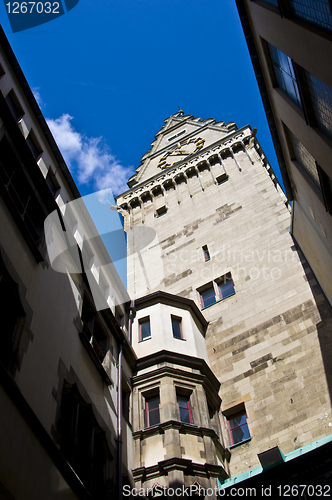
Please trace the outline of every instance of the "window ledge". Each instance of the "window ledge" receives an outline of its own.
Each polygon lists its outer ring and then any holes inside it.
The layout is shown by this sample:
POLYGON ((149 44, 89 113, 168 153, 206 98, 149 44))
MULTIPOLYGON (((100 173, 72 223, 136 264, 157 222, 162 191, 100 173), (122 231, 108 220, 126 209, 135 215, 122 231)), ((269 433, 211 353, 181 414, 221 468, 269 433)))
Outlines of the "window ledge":
POLYGON ((229 449, 233 449, 241 445, 249 442, 249 440, 250 442, 252 438, 251 437, 249 438, 237 443, 230 446, 229 445, 229 449))
POLYGON ((205 310, 213 306, 218 303, 223 302, 229 298, 235 295, 237 293, 235 292, 231 294, 223 299, 220 299, 206 307, 201 309, 201 310, 205 310))
POLYGON ((201 310, 205 310, 209 308, 222 301, 220 298, 218 301, 214 302, 214 303, 207 306, 201 309, 201 310))
POLYGON ((144 339, 138 341, 140 342, 137 343, 141 343, 151 339, 153 337, 151 336, 144 339))

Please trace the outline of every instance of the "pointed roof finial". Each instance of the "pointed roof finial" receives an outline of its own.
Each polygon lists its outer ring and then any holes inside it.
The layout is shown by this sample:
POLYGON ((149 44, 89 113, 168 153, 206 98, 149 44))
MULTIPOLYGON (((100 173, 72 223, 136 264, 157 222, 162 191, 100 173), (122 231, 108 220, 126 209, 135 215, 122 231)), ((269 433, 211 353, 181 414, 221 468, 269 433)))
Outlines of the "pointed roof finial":
POLYGON ((178 106, 179 110, 178 114, 179 116, 183 116, 184 115, 184 111, 179 107, 181 106, 178 106))

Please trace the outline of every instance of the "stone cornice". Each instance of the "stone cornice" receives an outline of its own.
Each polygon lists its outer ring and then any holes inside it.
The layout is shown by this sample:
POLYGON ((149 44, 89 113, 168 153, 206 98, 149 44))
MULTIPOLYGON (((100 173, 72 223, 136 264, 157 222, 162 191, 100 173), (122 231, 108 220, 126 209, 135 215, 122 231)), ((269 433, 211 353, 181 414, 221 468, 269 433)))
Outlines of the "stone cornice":
POLYGON ((151 378, 154 374, 158 374, 159 378, 163 373, 169 373, 181 375, 185 372, 186 378, 194 377, 202 382, 205 380, 209 382, 208 385, 212 385, 211 389, 217 393, 218 393, 221 384, 204 359, 194 357, 165 350, 163 350, 138 359, 136 363, 136 374, 133 378, 133 382, 136 384, 147 377, 151 378), (198 371, 197 373, 185 371, 178 368, 174 368, 175 365, 188 367, 198 371), (144 370, 149 367, 149 374, 136 375, 140 370, 144 370), (162 363, 170 363, 170 366, 165 364, 152 371, 150 368, 161 364, 162 363))
POLYGON ((216 477, 225 479, 229 477, 223 466, 209 463, 196 463, 191 460, 175 457, 170 459, 164 460, 159 462, 155 465, 148 467, 140 467, 133 470, 133 474, 135 481, 145 481, 168 474, 172 470, 182 470, 186 475, 191 476, 216 477))
POLYGON ((205 318, 193 300, 183 297, 178 296, 162 291, 158 291, 142 297, 141 297, 135 301, 135 306, 137 310, 139 310, 151 305, 153 305, 157 303, 161 303, 183 309, 190 310, 197 319, 205 331, 209 323, 205 318))

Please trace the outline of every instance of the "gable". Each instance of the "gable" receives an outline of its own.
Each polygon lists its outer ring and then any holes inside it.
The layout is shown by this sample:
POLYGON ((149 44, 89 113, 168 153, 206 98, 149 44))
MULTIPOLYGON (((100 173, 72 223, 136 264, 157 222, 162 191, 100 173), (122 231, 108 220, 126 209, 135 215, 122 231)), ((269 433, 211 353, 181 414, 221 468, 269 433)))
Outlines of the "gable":
POLYGON ((178 162, 195 154, 221 139, 238 127, 232 122, 227 124, 210 119, 195 118, 191 115, 185 116, 182 111, 172 116, 165 120, 165 124, 156 135, 155 139, 152 144, 152 148, 143 156, 141 164, 136 170, 136 174, 129 179, 128 186, 131 187, 159 174, 163 170, 169 168, 178 162))

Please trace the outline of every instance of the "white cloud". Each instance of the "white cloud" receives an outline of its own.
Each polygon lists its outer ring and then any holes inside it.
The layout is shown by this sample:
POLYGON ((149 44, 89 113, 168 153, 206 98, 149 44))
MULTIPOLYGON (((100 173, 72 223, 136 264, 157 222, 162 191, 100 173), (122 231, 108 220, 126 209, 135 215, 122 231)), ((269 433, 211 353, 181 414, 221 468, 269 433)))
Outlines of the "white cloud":
POLYGON ((44 103, 42 99, 39 91, 39 87, 35 88, 32 88, 32 92, 38 104, 41 109, 44 107, 44 103))
POLYGON ((90 184, 95 191, 107 188, 111 188, 114 194, 118 194, 128 189, 126 182, 133 172, 132 167, 124 167, 109 150, 102 137, 97 138, 93 137, 88 137, 76 131, 71 123, 72 117, 68 114, 64 114, 60 118, 54 119, 47 119, 48 124, 68 167, 79 184, 90 184))

